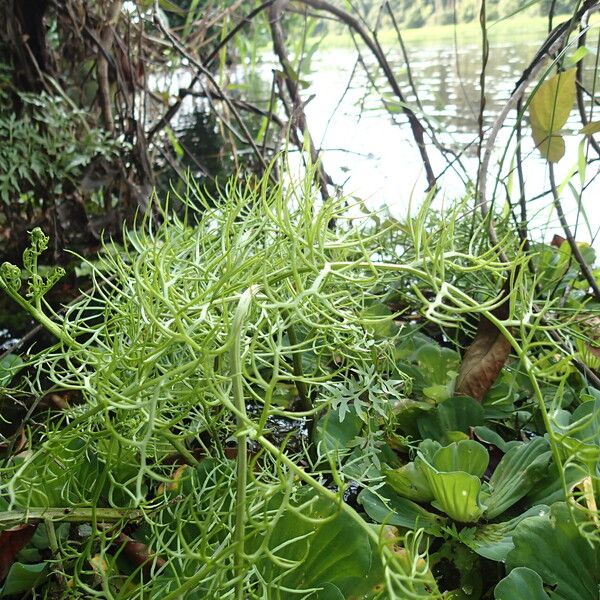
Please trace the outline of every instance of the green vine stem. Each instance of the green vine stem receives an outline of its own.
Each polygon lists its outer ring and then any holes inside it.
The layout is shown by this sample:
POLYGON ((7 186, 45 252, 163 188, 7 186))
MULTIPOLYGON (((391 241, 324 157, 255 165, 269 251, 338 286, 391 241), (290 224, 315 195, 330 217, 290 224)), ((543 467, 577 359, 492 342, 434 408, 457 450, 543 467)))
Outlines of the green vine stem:
POLYGON ((86 523, 96 520, 104 522, 117 522, 123 520, 133 521, 141 519, 144 514, 141 510, 123 508, 119 509, 107 508, 84 508, 53 507, 49 508, 29 508, 25 510, 12 510, 0 512, 0 531, 22 524, 43 522, 60 523, 64 522, 75 523, 86 523))
MULTIPOLYGON (((306 389, 306 386, 303 380, 302 354, 293 350, 292 356, 293 368, 295 378, 294 382, 300 399, 300 409, 307 412, 312 410, 312 405, 306 389)), ((293 323, 290 322, 287 331, 289 338, 290 344, 293 348, 297 347, 298 343, 297 337, 293 323)))
POLYGON ((250 310, 253 297, 258 290, 258 286, 251 286, 241 296, 233 320, 230 353, 230 369, 233 403, 237 409, 236 419, 237 423, 237 484, 235 525, 234 540, 236 545, 234 567, 236 582, 236 597, 240 600, 244 599, 244 547, 246 512, 247 464, 247 430, 246 409, 243 388, 242 357, 242 339, 245 328, 245 321, 250 310))

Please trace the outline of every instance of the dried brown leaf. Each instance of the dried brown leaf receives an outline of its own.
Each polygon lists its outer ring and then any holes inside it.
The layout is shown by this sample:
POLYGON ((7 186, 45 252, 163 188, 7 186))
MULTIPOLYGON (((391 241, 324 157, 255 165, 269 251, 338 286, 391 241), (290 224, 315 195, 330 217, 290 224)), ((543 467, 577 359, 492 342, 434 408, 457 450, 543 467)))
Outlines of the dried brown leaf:
POLYGON ((167 563, 163 558, 152 553, 146 544, 135 540, 121 532, 118 539, 124 544, 123 548, 123 552, 132 563, 137 566, 141 566, 143 569, 148 570, 153 562, 154 562, 159 569, 167 563))
MULTIPOLYGON (((475 337, 465 353, 456 382, 455 393, 467 395, 481 401, 494 383, 510 354, 511 346, 509 342, 490 320, 481 315, 475 337)), ((506 300, 491 313, 499 319, 507 319, 509 310, 507 297, 509 290, 509 280, 507 279, 503 288, 503 294, 506 300)))
POLYGON ((32 538, 37 528, 37 524, 20 525, 12 529, 0 532, 0 580, 4 579, 8 573, 18 553, 32 538))

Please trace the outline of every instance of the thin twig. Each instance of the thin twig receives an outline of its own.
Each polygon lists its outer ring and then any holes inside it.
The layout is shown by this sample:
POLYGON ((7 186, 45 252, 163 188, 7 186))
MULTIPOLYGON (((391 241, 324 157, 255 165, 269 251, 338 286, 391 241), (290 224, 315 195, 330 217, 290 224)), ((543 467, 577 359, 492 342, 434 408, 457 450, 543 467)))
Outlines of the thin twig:
POLYGON ((332 179, 327 174, 320 159, 309 130, 307 121, 299 91, 299 84, 287 54, 281 22, 282 13, 284 8, 280 2, 276 2, 269 9, 269 23, 271 30, 274 51, 277 56, 285 74, 285 82, 287 90, 292 102, 293 112, 291 127, 294 128, 296 124, 302 133, 304 144, 307 148, 312 163, 315 167, 315 172, 322 198, 327 201, 330 197, 328 186, 332 179))
MULTIPOLYGON (((479 168, 482 169, 482 151, 484 140, 484 116, 486 104, 486 90, 485 86, 486 80, 486 71, 489 58, 489 44, 487 32, 486 13, 486 0, 481 0, 481 4, 479 17, 481 33, 481 40, 482 44, 481 53, 481 68, 479 77, 480 89, 480 97, 478 117, 478 129, 479 139, 477 149, 477 153, 479 168)), ((478 184, 481 178, 478 175, 477 182, 478 184)))
MULTIPOLYGON (((147 137, 149 141, 168 124, 180 109, 185 98, 200 79, 204 73, 199 69, 187 88, 180 90, 177 100, 169 107, 165 113, 159 120, 150 130, 147 137)), ((208 56, 204 64, 208 68, 218 56, 220 52, 234 36, 249 23, 259 14, 271 5, 276 0, 268 0, 258 6, 245 16, 219 43, 208 56)))
MULTIPOLYGON (((516 138, 517 142, 516 151, 516 163, 517 177, 519 188, 519 195, 520 217, 518 221, 517 231, 524 251, 529 254, 528 216, 523 168, 522 145, 522 125, 520 117, 522 110, 522 99, 519 99, 516 108, 517 115, 516 130, 516 138)), ((531 260, 528 264, 532 265, 531 260)))
POLYGON ((114 27, 116 24, 122 8, 122 0, 114 0, 109 9, 106 19, 99 36, 99 49, 96 61, 96 65, 98 84, 98 91, 100 103, 105 129, 114 134, 114 124, 111 105, 110 92, 110 83, 108 73, 108 61, 104 54, 109 52, 114 36, 114 27))
POLYGON ((159 16, 158 0, 155 0, 155 22, 162 33, 170 40, 174 47, 179 53, 190 61, 206 78, 218 93, 222 96, 225 103, 233 115, 240 127, 245 137, 245 142, 249 144, 263 168, 267 171, 268 165, 239 113, 231 101, 222 90, 209 70, 200 62, 189 53, 187 51, 182 44, 166 27, 159 16))
MULTIPOLYGON (((524 71, 509 99, 494 122, 488 135, 485 145, 478 176, 477 189, 477 202, 483 217, 488 223, 488 233, 491 242, 496 246, 499 242, 487 197, 487 176, 492 155, 496 145, 496 139, 508 116, 522 98, 529 84, 537 75, 543 67, 547 56, 552 54, 561 47, 571 31, 571 21, 558 25, 550 34, 529 65, 524 71)), ((586 12, 599 5, 593 0, 585 0, 583 7, 573 16, 579 20, 586 12)), ((509 262, 504 252, 500 249, 500 256, 505 262, 509 262)))
POLYGON ((582 273, 586 279, 593 292, 595 299, 600 302, 600 287, 595 279, 591 269, 585 260, 567 222, 560 200, 556 183, 553 163, 548 162, 550 183, 553 199, 553 203, 573 256, 578 263, 582 273))
POLYGON ((123 520, 131 521, 140 519, 144 516, 144 512, 136 509, 122 508, 99 508, 95 507, 89 508, 56 507, 46 508, 30 507, 26 509, 13 510, 0 512, 0 531, 22 524, 42 522, 55 522, 83 523, 96 521, 101 522, 117 522, 123 520))
MULTIPOLYGON (((584 127, 590 122, 586 114, 585 105, 583 96, 584 90, 583 71, 583 58, 577 64, 576 81, 577 79, 576 92, 577 104, 582 124, 584 127)), ((578 48, 585 47, 588 25, 589 15, 587 12, 582 19, 580 26, 580 33, 578 41, 578 48)), ((600 146, 596 141, 593 136, 588 136, 588 142, 600 157, 600 146)), ((595 98, 595 89, 596 77, 594 77, 594 85, 590 95, 595 98)), ((596 53, 595 63, 595 68, 594 72, 597 73, 598 63, 598 54, 596 53)), ((600 46, 600 37, 599 44, 600 46)))

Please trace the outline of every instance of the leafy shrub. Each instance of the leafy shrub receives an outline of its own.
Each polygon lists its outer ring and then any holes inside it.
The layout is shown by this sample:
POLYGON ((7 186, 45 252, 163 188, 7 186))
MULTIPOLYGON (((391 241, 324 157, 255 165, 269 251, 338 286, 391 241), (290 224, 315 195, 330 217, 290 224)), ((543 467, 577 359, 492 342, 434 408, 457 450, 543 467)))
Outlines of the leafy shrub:
POLYGON ((429 19, 429 23, 436 25, 449 25, 455 23, 455 18, 453 10, 446 10, 436 11, 434 10, 431 15, 429 19))
POLYGON ((516 13, 522 10, 524 4, 519 0, 500 0, 497 6, 497 10, 499 17, 507 17, 516 13))
POLYGON ((18 97, 23 105, 23 115, 17 116, 5 92, 0 91, 0 104, 6 107, 0 113, 0 200, 5 203, 31 203, 38 205, 41 200, 53 198, 63 193, 65 183, 70 182, 77 186, 85 168, 96 157, 113 158, 123 144, 110 139, 104 130, 89 127, 85 113, 69 104, 65 99, 51 96, 45 93, 37 94, 20 93, 18 97))

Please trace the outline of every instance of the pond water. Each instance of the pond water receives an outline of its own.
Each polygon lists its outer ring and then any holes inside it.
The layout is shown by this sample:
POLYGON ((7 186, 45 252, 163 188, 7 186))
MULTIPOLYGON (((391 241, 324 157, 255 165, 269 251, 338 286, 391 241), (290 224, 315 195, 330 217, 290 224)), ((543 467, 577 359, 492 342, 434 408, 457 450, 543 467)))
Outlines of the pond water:
MULTIPOLYGON (((391 115, 383 102, 394 101, 385 79, 366 50, 362 56, 370 74, 358 63, 355 48, 337 48, 317 52, 301 79, 307 83, 302 91, 310 131, 321 153, 325 169, 346 194, 354 194, 363 199, 369 208, 388 207, 392 214, 401 217, 424 198, 426 185, 421 159, 406 118, 399 111, 391 115)), ((480 99, 481 46, 479 42, 448 39, 406 44, 410 65, 423 112, 435 126, 441 143, 460 153, 468 178, 474 179, 477 171, 478 110, 480 99)), ((534 55, 543 38, 543 33, 491 39, 486 81, 486 106, 484 127, 490 127, 506 102, 523 70, 534 55)), ((535 149, 527 119, 524 120, 522 146, 530 222, 538 239, 546 239, 560 230, 550 204, 547 164, 535 149)), ((597 163, 592 163, 586 172, 586 189, 579 206, 572 190, 566 185, 563 191, 563 203, 580 241, 595 241, 600 223, 599 186, 592 179, 597 173, 597 163)), ((272 56, 250 75, 244 68, 238 70, 236 83, 244 87, 242 95, 266 109, 274 68, 281 68, 272 56)), ((465 193, 465 173, 447 169, 447 161, 431 147, 430 156, 436 174, 446 171, 440 180, 442 192, 436 200, 440 205, 465 193)), ((514 156, 516 111, 512 112, 500 134, 488 177, 493 183, 504 149, 509 146, 502 179, 510 185, 511 160, 514 156)), ((577 167, 580 140, 578 115, 575 107, 565 129, 566 155, 556 167, 557 181, 561 181, 577 167)), ((418 112, 416 100, 408 83, 407 69, 400 46, 384 48, 411 107, 418 112)), ((203 103, 189 99, 177 128, 184 132, 204 108, 203 103)), ((598 38, 597 29, 588 38, 589 55, 585 58, 586 80, 594 80, 594 49, 598 38)), ((572 179, 575 191, 580 191, 581 183, 578 176, 572 179)), ((512 183, 517 200, 516 174, 512 183)), ((506 189, 501 189, 502 201, 506 196, 506 189)))
MULTIPOLYGON (((311 85, 304 93, 315 97, 307 106, 307 115, 313 135, 323 149, 324 164, 336 182, 345 182, 344 191, 364 198, 371 207, 386 205, 392 213, 401 216, 424 195, 425 181, 421 160, 406 119, 401 115, 388 116, 377 93, 364 94, 370 82, 359 67, 345 94, 355 61, 354 53, 347 50, 337 50, 318 55, 312 66, 311 85)), ((463 152, 462 162, 471 178, 475 177, 477 166, 478 115, 480 98, 479 74, 481 65, 481 49, 477 42, 459 45, 447 41, 407 46, 413 76, 423 111, 437 126, 440 142, 458 152, 463 152)), ((535 54, 540 42, 536 37, 522 38, 513 40, 501 39, 492 41, 487 69, 485 126, 490 127, 508 99, 524 68, 535 54)), ((525 161, 526 192, 529 199, 537 197, 549 188, 547 165, 535 148, 528 123, 524 123, 522 151, 525 161)), ((578 150, 582 135, 575 135, 581 126, 575 108, 566 129, 571 135, 566 135, 567 153, 555 169, 560 182, 578 163, 578 150)), ((528 201, 532 225, 545 237, 559 231, 553 211, 547 209, 549 196, 528 201)), ((600 223, 597 197, 600 187, 593 184, 583 195, 583 204, 590 222, 589 228, 580 219, 578 239, 595 239, 600 223)), ((443 176, 441 202, 464 194, 464 177, 450 169, 443 176)), ((492 162, 489 178, 493 181, 499 161, 516 124, 517 114, 514 110, 498 138, 498 150, 492 162)), ((574 224, 577 220, 577 203, 567 187, 564 194, 565 208, 574 224)), ((406 81, 406 67, 397 50, 391 55, 398 79, 406 81)), ((440 154, 431 149, 430 153, 436 174, 447 166, 440 154)), ((381 91, 387 88, 381 74, 374 81, 381 91)), ((591 79, 594 63, 587 59, 587 78, 591 79)), ((503 172, 509 172, 514 145, 503 172)), ((405 84, 408 100, 416 102, 405 84)))

